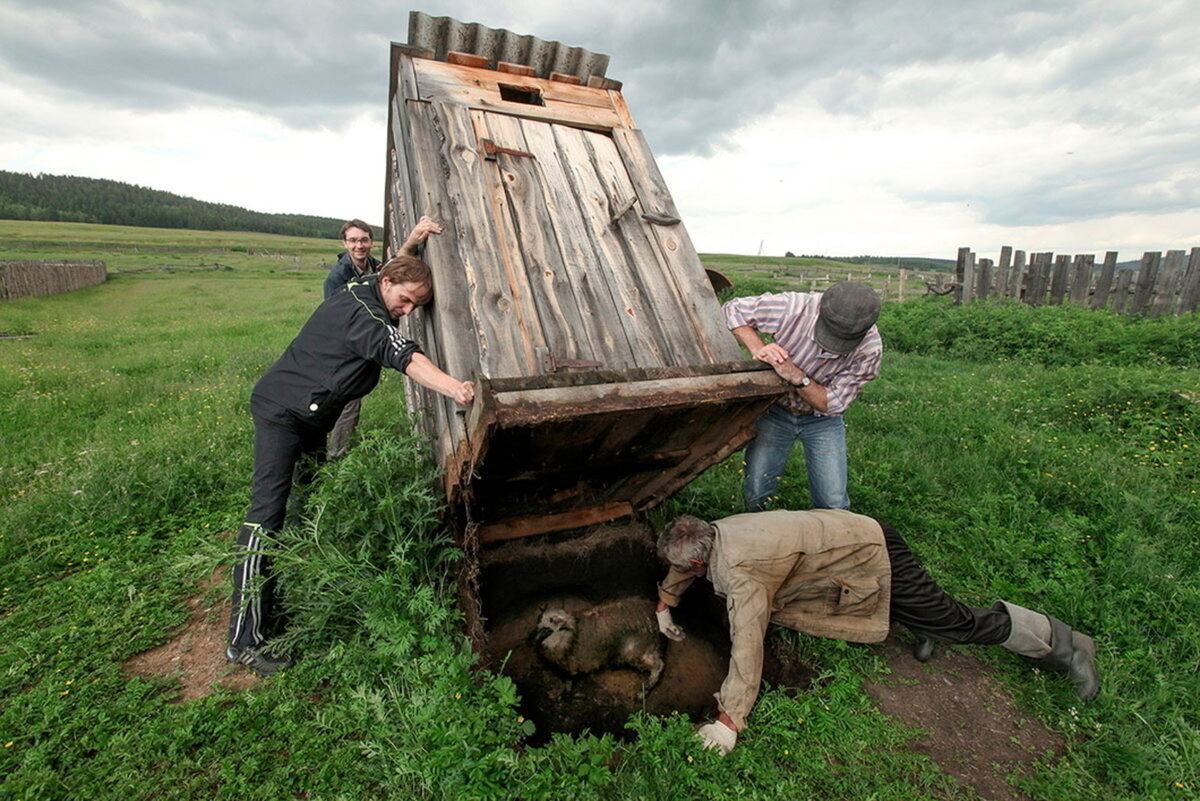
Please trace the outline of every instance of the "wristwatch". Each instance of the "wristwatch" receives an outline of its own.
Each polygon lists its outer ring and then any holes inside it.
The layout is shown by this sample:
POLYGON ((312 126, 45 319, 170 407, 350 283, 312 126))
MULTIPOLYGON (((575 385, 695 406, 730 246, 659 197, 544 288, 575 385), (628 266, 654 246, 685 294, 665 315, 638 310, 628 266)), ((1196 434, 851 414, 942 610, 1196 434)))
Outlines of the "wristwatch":
POLYGON ((811 380, 806 374, 800 381, 793 384, 796 388, 801 389, 805 388, 811 384, 811 380))

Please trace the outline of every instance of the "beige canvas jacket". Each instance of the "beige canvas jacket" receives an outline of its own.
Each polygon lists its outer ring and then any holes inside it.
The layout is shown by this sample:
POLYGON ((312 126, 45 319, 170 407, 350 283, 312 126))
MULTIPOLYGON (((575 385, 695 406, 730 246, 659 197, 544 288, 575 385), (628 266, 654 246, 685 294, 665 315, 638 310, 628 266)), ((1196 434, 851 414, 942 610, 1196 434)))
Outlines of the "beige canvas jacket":
MULTIPOLYGON (((882 530, 874 519, 842 510, 774 511, 737 515, 712 522, 717 532, 707 572, 717 594, 726 598, 732 643, 729 672, 717 696, 719 706, 741 729, 757 697, 762 670, 764 638, 769 621, 809 634, 858 642, 875 642, 885 639, 889 626, 891 570, 882 530)), ((695 577, 672 569, 659 587, 660 600, 673 607, 695 577)))

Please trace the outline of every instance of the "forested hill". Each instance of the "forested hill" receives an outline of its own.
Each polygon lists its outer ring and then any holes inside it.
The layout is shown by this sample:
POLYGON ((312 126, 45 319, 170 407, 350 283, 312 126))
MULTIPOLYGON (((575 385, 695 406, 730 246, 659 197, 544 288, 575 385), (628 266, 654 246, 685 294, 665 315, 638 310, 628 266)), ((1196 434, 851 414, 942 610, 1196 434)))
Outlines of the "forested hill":
POLYGON ((247 231, 313 237, 336 238, 343 220, 305 215, 261 213, 230 205, 207 202, 117 181, 70 176, 34 175, 0 170, 0 219, 81 222, 181 229, 247 231))

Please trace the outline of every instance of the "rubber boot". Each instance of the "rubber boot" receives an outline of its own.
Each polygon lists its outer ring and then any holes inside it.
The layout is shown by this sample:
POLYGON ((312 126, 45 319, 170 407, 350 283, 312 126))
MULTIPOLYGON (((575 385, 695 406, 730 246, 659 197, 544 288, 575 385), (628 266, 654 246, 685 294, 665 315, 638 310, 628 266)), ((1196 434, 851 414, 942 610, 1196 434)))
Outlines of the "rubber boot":
POLYGON ((1066 624, 1056 618, 1000 600, 992 609, 1007 611, 1012 623, 1012 632, 1002 646, 1024 658, 1033 665, 1048 670, 1066 673, 1075 685, 1076 694, 1085 701, 1095 697, 1099 690, 1099 677, 1095 662, 1095 644, 1090 636, 1073 630, 1066 624))

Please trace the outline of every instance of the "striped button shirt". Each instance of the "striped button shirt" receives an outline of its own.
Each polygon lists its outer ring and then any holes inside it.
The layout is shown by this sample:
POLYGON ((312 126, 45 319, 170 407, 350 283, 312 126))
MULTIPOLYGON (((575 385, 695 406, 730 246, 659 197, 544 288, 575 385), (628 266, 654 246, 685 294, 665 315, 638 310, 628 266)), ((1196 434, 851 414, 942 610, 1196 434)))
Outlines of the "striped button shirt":
POLYGON ((819 311, 820 293, 783 292, 734 299, 724 304, 723 309, 728 329, 749 326, 761 333, 773 334, 775 342, 789 353, 791 360, 815 382, 825 387, 827 395, 827 412, 818 412, 803 400, 799 389, 790 390, 780 403, 793 410, 831 416, 842 414, 860 393, 863 386, 878 376, 883 350, 882 340, 876 326, 872 326, 858 347, 845 356, 823 350, 813 337, 819 311))

